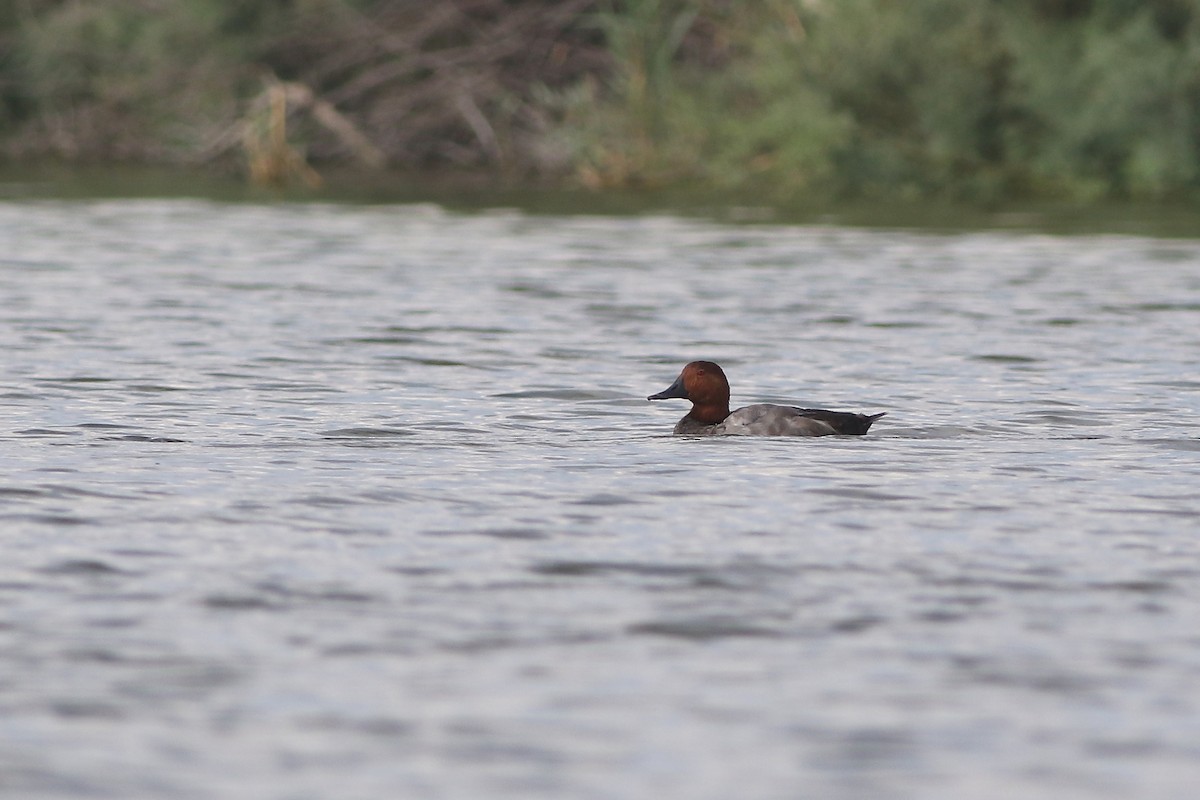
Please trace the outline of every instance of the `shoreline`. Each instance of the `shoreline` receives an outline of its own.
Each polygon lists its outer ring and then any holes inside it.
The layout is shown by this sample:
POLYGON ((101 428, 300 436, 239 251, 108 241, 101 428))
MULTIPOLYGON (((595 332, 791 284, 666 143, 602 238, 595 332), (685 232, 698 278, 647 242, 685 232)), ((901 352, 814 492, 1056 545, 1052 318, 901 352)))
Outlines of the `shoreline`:
POLYGON ((254 186, 243 177, 198 169, 121 165, 49 163, 18 165, 0 163, 0 202, 59 200, 190 199, 232 203, 325 203, 351 205, 396 205, 430 203, 465 214, 508 207, 535 216, 601 215, 606 216, 668 215, 742 225, 809 225, 954 233, 982 231, 1068 235, 1101 234, 1200 239, 1200 223, 1193 204, 1185 202, 1109 201, 1102 202, 1016 201, 985 205, 938 200, 914 202, 910 200, 830 201, 823 198, 799 197, 773 202, 763 197, 696 186, 636 190, 626 189, 595 190, 543 180, 528 182, 486 172, 357 170, 341 168, 323 170, 321 188, 254 186))

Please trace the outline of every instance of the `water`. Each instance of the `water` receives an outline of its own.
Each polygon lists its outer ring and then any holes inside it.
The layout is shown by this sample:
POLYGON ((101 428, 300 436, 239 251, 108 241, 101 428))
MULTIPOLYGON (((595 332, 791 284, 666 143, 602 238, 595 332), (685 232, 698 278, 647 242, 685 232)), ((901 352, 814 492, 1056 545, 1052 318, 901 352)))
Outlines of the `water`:
POLYGON ((458 215, 427 206, 356 207, 223 205, 189 201, 50 202, 0 204, 0 403, 0 796, 18 798, 1011 798, 1192 798, 1200 771, 1200 241, 998 233, 942 235, 813 227, 732 226, 670 218, 533 217, 510 211, 458 215), (668 435, 684 404, 643 400, 696 357, 720 361, 733 381, 734 404, 779 401, 888 414, 865 438, 685 440, 668 435))

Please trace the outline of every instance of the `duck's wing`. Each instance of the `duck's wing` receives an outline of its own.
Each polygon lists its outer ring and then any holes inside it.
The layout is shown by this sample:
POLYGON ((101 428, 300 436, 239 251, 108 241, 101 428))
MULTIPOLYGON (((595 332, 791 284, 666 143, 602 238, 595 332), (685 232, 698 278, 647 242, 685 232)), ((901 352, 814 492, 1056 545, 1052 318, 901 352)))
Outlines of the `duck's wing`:
POLYGON ((823 436, 837 433, 836 429, 824 420, 804 416, 796 409, 792 407, 767 404, 758 404, 742 408, 732 413, 719 426, 721 433, 737 435, 780 436, 823 436))
POLYGON ((851 412, 842 412, 819 409, 809 409, 795 408, 796 412, 802 417, 823 422, 829 425, 835 433, 846 435, 865 435, 875 421, 885 415, 886 412, 871 415, 867 415, 851 412))

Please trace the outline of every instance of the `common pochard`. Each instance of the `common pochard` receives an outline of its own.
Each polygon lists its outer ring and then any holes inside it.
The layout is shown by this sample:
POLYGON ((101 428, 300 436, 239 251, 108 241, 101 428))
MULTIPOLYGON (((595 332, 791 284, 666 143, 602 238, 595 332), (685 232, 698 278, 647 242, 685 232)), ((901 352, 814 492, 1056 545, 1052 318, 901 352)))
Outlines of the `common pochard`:
POLYGON ((870 415, 767 404, 750 405, 731 412, 729 407, 730 389, 727 378, 719 365, 708 361, 695 361, 686 365, 672 385, 646 399, 653 400, 678 398, 690 400, 693 405, 689 413, 675 425, 674 435, 751 435, 784 436, 865 435, 874 421, 882 417, 884 413, 870 415))

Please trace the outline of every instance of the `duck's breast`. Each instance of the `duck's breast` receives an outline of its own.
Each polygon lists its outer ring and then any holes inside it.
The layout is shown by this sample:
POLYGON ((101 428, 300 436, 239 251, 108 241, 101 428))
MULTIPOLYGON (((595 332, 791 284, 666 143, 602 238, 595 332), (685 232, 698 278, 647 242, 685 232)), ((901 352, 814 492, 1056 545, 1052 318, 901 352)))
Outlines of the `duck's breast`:
POLYGON ((714 435, 724 434, 723 423, 711 424, 700 422, 694 419, 689 415, 680 420, 676 425, 673 431, 674 435, 687 435, 691 436, 714 435))

